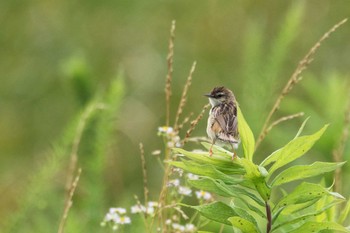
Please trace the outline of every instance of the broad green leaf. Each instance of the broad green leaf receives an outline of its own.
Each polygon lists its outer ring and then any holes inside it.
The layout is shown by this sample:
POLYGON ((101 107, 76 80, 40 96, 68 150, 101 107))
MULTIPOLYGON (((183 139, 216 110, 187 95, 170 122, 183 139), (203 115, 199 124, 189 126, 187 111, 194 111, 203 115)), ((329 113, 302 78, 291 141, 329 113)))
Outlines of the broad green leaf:
POLYGON ((337 222, 340 224, 343 224, 347 217, 348 217, 350 210, 350 199, 348 199, 348 200, 345 207, 341 212, 339 218, 337 222))
POLYGON ((325 188, 318 184, 303 182, 303 183, 296 187, 293 192, 292 192, 280 200, 278 204, 277 204, 275 208, 277 209, 281 207, 286 206, 284 213, 289 206, 296 204, 301 204, 311 202, 317 200, 318 200, 324 196, 329 195, 331 195, 337 198, 339 197, 339 194, 337 194, 330 192, 325 188))
POLYGON ((232 185, 227 185, 221 181, 219 180, 215 180, 211 178, 207 177, 203 177, 197 180, 188 180, 189 184, 198 189, 201 189, 210 192, 212 192, 225 197, 235 197, 245 202, 245 200, 241 198, 244 196, 249 197, 261 206, 264 206, 264 202, 258 197, 256 196, 251 192, 249 192, 242 188, 232 185))
MULTIPOLYGON (((309 201, 299 204, 294 204, 286 206, 284 206, 283 210, 283 214, 286 215, 294 214, 299 212, 305 209, 306 209, 311 206, 315 205, 319 200, 320 199, 315 199, 310 201, 309 201)), ((280 206, 279 208, 281 208, 280 206)))
POLYGON ((248 222, 252 223, 255 227, 256 228, 258 228, 258 224, 256 220, 247 210, 234 205, 231 205, 232 209, 233 207, 234 209, 239 216, 241 218, 248 221, 248 222))
MULTIPOLYGON (((305 154, 314 144, 322 135, 328 126, 328 125, 324 126, 324 127, 314 134, 306 136, 302 136, 294 139, 291 141, 285 146, 279 150, 275 153, 272 154, 274 158, 275 163, 272 165, 269 171, 269 176, 271 176, 274 171, 283 166, 291 162, 305 154)), ((265 165, 267 164, 262 164, 265 165)))
POLYGON ((213 146, 211 143, 205 142, 201 142, 201 144, 208 150, 208 154, 211 147, 212 149, 213 155, 220 155, 220 156, 228 158, 232 160, 233 154, 234 156, 233 152, 231 152, 219 146, 214 144, 213 146))
POLYGON ((242 113, 240 108, 237 104, 238 129, 243 148, 243 150, 245 158, 252 162, 253 159, 253 155, 255 148, 255 141, 254 136, 242 113))
POLYGON ((229 225, 231 225, 229 221, 228 220, 229 218, 234 216, 238 216, 238 215, 233 208, 222 202, 213 202, 213 203, 197 206, 191 206, 191 208, 196 209, 200 214, 209 219, 217 222, 229 225))
POLYGON ((308 213, 300 216, 294 217, 294 215, 288 214, 288 221, 283 222, 274 227, 273 226, 273 231, 274 231, 286 225, 291 225, 297 223, 305 222, 306 221, 310 218, 314 218, 320 215, 332 207, 340 203, 342 201, 334 201, 334 202, 329 204, 322 208, 317 210, 311 211, 308 213))
POLYGON ((255 201, 255 202, 261 206, 263 206, 266 204, 258 197, 260 196, 256 196, 254 193, 247 191, 244 189, 237 187, 231 186, 230 189, 231 189, 233 193, 234 192, 240 195, 244 195, 250 198, 255 201))
POLYGON ((276 178, 272 181, 271 186, 276 186, 293 181, 302 179, 310 177, 316 176, 332 171, 345 164, 345 162, 339 163, 338 163, 316 162, 310 165, 299 165, 288 168, 275 177, 276 178))
MULTIPOLYGON (((181 162, 179 161, 170 161, 169 164, 181 168, 186 171, 197 175, 210 177, 214 179, 219 179, 226 183, 232 184, 236 184, 242 182, 242 178, 240 178, 233 176, 229 176, 218 170, 213 165, 209 164, 199 164, 195 162, 187 160, 182 160, 181 162)), ((237 170, 237 174, 244 174, 244 171, 242 167, 237 170)))
POLYGON ((280 151, 284 148, 281 148, 275 151, 263 160, 260 164, 260 166, 266 166, 270 165, 270 164, 275 162, 278 158, 278 155, 279 157, 281 152, 280 151))
POLYGON ((232 193, 230 190, 225 187, 224 187, 213 180, 207 177, 202 177, 204 178, 200 178, 197 180, 188 180, 188 183, 195 188, 213 193, 217 194, 224 197, 238 197, 236 193, 232 193))
POLYGON ((214 154, 211 156, 210 157, 208 152, 193 152, 187 151, 183 149, 179 148, 172 148, 172 150, 176 153, 182 154, 183 155, 195 161, 205 164, 212 164, 217 166, 230 167, 239 165, 236 161, 229 158, 214 154))
POLYGON ((241 230, 242 233, 258 233, 257 229, 253 223, 243 218, 236 216, 235 217, 231 217, 228 219, 231 223, 233 227, 238 229, 241 230))
POLYGON ((329 230, 341 232, 350 232, 350 231, 345 228, 345 227, 334 222, 307 222, 298 228, 294 230, 289 232, 290 233, 312 232, 318 232, 322 230, 329 230))

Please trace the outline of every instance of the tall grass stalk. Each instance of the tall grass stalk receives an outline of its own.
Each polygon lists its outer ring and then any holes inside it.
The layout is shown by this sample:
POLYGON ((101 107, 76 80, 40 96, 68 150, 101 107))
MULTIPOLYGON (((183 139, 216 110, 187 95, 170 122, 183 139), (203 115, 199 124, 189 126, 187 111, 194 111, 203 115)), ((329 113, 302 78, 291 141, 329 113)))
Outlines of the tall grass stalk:
POLYGON ((286 95, 288 95, 295 85, 299 83, 302 79, 301 74, 308 66, 313 60, 313 56, 321 45, 321 43, 325 40, 335 31, 347 21, 347 19, 343 19, 343 20, 336 24, 320 38, 299 63, 292 75, 282 90, 280 94, 277 98, 275 103, 269 113, 264 123, 261 131, 256 141, 255 148, 256 149, 264 139, 268 133, 267 129, 271 127, 270 123, 273 115, 279 108, 282 101, 286 95))

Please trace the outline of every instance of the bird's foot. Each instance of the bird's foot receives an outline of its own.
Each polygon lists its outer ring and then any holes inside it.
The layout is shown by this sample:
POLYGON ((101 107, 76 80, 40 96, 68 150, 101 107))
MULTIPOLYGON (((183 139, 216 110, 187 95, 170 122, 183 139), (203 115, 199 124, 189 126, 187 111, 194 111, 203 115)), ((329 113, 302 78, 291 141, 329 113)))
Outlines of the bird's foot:
POLYGON ((236 157, 237 159, 237 155, 236 152, 233 151, 233 155, 231 159, 232 159, 232 162, 236 157))
POLYGON ((212 148, 210 148, 209 152, 209 156, 212 157, 213 153, 212 148))

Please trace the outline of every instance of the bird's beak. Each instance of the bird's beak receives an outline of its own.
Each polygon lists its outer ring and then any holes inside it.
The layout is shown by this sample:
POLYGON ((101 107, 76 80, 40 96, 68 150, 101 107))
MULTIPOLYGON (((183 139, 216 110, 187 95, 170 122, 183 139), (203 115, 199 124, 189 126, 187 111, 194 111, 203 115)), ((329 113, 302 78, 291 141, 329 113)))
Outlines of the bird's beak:
POLYGON ((213 97, 209 92, 208 94, 205 94, 203 95, 209 98, 213 97))

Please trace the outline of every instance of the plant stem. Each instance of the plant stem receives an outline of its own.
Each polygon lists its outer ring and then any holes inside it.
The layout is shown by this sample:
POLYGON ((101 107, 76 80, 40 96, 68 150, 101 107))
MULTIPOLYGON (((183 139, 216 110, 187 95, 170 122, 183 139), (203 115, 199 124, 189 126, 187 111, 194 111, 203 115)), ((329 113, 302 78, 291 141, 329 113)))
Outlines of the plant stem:
POLYGON ((266 201, 265 204, 266 210, 267 224, 267 228, 266 233, 269 233, 271 230, 272 224, 271 209, 269 203, 268 205, 268 201, 266 201))

